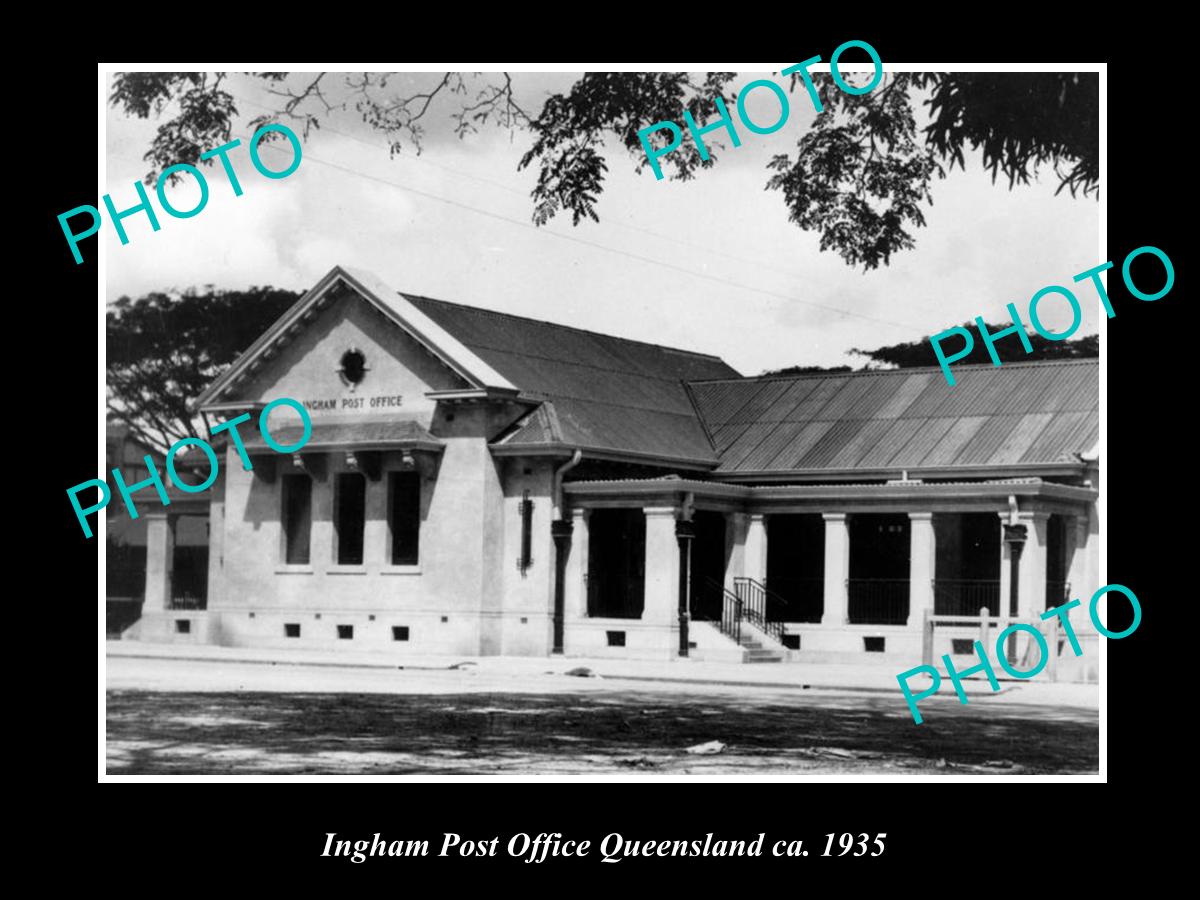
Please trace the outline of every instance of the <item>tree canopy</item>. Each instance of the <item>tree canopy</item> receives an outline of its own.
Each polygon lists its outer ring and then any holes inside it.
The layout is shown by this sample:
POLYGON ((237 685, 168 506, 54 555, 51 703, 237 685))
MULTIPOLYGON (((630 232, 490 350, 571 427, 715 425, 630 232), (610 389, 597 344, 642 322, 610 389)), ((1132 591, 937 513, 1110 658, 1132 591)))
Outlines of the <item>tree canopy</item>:
MULTIPOLYGON (((1002 363, 1027 361, 1099 357, 1098 335, 1089 335, 1063 341, 1051 341, 1034 332, 1027 331, 1033 349, 1033 353, 1025 353, 1021 342, 1014 336, 1000 340, 993 346, 1002 363)), ((851 349, 849 353, 864 357, 867 361, 859 371, 885 368, 937 367, 939 363, 930 341, 930 335, 920 340, 888 345, 871 350, 851 349)), ((974 321, 960 325, 975 336, 974 347, 968 356, 956 361, 956 365, 993 363, 984 343, 980 338, 974 321)), ((769 375, 786 375, 816 372, 851 372, 849 365, 827 368, 813 366, 794 366, 763 373, 769 375)), ((989 324, 985 327, 993 334, 1012 324, 989 324)), ((959 344, 947 345, 947 353, 958 349, 959 344)))
POLYGON ((128 426, 137 439, 164 453, 180 438, 205 435, 208 429, 186 409, 188 401, 195 398, 289 307, 302 295, 296 292, 268 287, 253 287, 246 291, 216 290, 210 286, 203 290, 192 289, 176 294, 153 292, 135 300, 123 295, 106 313, 106 401, 109 417, 128 426))
MULTIPOLYGON (((869 94, 854 96, 837 89, 829 75, 813 74, 824 109, 797 142, 797 155, 777 154, 770 162, 766 189, 781 193, 791 222, 820 236, 820 249, 837 252, 849 265, 873 270, 915 244, 914 230, 925 225, 924 207, 933 203, 932 181, 957 165, 965 169, 967 150, 978 150, 994 182, 1002 175, 1010 188, 1027 184, 1047 168, 1071 196, 1099 194, 1099 93, 1096 73, 891 73, 869 94), (931 122, 918 132, 917 113, 923 105, 931 122)), ((702 126, 715 118, 717 97, 733 108, 735 73, 585 73, 566 92, 549 95, 537 111, 519 104, 510 74, 468 75, 447 72, 425 90, 396 84, 395 76, 378 73, 259 73, 245 75, 265 88, 275 107, 249 120, 251 129, 282 120, 299 124, 305 136, 338 115, 355 114, 386 138, 392 155, 409 146, 419 152, 430 115, 447 115, 460 138, 489 123, 533 138, 518 168, 536 166, 539 178, 532 192, 532 220, 541 226, 560 213, 569 213, 574 224, 599 218, 597 207, 609 167, 606 141, 614 137, 641 173, 647 161, 636 131, 661 120, 681 121, 686 108, 702 126)), ((228 88, 229 73, 117 73, 109 103, 128 115, 160 120, 146 157, 148 184, 173 164, 212 165, 199 155, 228 141, 241 110, 228 88)), ((705 161, 686 137, 679 149, 660 158, 669 178, 686 180, 717 162, 716 151, 705 161)), ((792 75, 793 106, 809 100, 792 75)))

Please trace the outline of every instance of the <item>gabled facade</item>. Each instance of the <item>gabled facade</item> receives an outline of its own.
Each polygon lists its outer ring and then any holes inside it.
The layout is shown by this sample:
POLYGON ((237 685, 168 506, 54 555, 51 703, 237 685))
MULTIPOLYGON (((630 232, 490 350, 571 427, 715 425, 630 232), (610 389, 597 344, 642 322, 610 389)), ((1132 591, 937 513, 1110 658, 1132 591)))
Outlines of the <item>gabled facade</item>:
MULTIPOLYGON (((734 659, 857 655, 881 649, 887 657, 919 658, 927 615, 997 613, 1010 596, 1009 544, 1001 540, 1003 525, 1027 526, 1017 597, 1023 619, 1061 601, 1067 584, 1085 600, 1096 587, 1098 384, 1095 360, 966 368, 954 389, 934 369, 745 379, 717 358, 396 292, 366 273, 334 268, 194 402, 214 423, 287 396, 304 404, 313 424, 310 441, 297 454, 281 455, 248 437, 253 471, 245 471, 234 448, 224 448, 222 476, 212 490, 208 604, 202 613, 171 609, 170 561, 147 562, 162 608, 147 605, 140 636, 266 646, 317 646, 451 654, 689 656, 734 659)), ((272 416, 272 433, 284 443, 301 423, 282 410, 272 416)))

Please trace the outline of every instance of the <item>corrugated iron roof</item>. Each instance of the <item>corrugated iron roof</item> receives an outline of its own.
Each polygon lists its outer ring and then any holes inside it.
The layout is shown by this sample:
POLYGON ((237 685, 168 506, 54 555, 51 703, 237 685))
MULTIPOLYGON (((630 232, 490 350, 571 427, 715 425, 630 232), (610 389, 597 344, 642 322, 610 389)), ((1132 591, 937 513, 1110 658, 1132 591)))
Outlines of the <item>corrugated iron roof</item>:
POLYGON ((958 367, 956 387, 949 386, 939 368, 710 380, 690 385, 693 399, 713 438, 721 463, 715 474, 812 470, 1031 465, 1072 460, 1088 450, 1098 439, 1099 397, 1098 358, 958 367))
POLYGON ((739 377, 736 371, 716 357, 591 332, 566 326, 403 293, 403 297, 529 396, 546 399, 557 422, 557 442, 547 421, 533 416, 504 438, 504 443, 563 443, 567 445, 716 463, 717 458, 683 383, 687 381, 739 377))

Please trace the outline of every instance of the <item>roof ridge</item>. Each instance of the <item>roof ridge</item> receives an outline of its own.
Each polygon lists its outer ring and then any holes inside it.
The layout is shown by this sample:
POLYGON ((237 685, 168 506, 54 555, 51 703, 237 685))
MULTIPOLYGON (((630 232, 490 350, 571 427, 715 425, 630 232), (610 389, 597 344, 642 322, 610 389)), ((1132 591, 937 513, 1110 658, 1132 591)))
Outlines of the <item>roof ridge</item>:
MULTIPOLYGON (((880 376, 901 373, 941 372, 941 366, 922 366, 918 367, 898 367, 890 369, 876 369, 852 371, 831 371, 785 374, 767 374, 734 378, 693 379, 687 380, 687 384, 735 383, 739 382, 789 380, 812 378, 827 378, 861 376, 880 376)), ((988 363, 977 363, 955 366, 955 371, 974 369, 1024 368, 1036 366, 1050 366, 1057 367, 1098 363, 1100 357, 1082 357, 1056 360, 1040 360, 1004 362, 1001 367, 988 363)))
POLYGON ((728 365, 722 357, 716 355, 620 336, 522 315, 462 303, 454 301, 450 301, 397 291, 401 296, 410 301, 416 300, 465 309, 484 314, 519 320, 536 324, 618 341, 645 346, 691 356, 718 361, 728 365))

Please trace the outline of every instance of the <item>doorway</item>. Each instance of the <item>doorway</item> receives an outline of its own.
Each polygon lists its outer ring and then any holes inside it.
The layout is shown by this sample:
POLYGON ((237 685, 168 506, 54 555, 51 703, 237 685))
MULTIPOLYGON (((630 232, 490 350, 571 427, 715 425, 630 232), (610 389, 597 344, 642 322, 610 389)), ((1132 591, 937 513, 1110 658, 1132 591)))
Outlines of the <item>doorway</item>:
POLYGON ((695 534, 691 549, 690 570, 691 579, 690 612, 692 618, 704 621, 721 621, 724 595, 723 587, 726 567, 726 518, 723 513, 707 510, 696 510, 693 515, 695 534))
POLYGON ((589 518, 587 592, 589 617, 637 619, 641 617, 644 606, 645 558, 645 516, 641 508, 593 509, 589 518))

